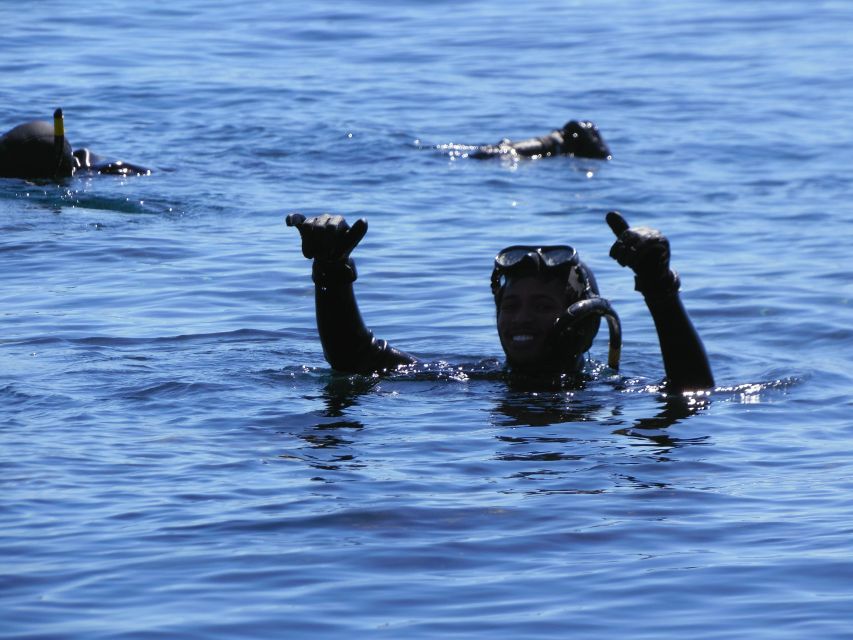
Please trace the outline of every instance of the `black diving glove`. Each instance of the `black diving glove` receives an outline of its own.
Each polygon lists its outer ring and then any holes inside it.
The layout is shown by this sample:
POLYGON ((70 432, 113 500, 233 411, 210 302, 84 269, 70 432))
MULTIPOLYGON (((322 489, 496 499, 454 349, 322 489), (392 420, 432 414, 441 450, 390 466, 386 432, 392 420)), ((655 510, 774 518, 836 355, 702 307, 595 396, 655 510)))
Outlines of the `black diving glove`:
POLYGON ((611 246, 610 256, 622 266, 629 266, 635 272, 635 289, 648 298, 662 298, 677 294, 681 283, 676 272, 670 269, 670 252, 669 241, 660 231, 646 227, 630 227, 624 218, 618 212, 612 211, 606 215, 606 221, 617 237, 616 242, 611 246))
POLYGON ((367 232, 368 225, 366 219, 359 219, 351 227, 342 216, 332 216, 325 214, 316 217, 308 218, 301 214, 294 213, 287 216, 286 224, 297 228, 301 235, 303 256, 313 260, 312 278, 315 284, 322 286, 331 284, 350 283, 356 280, 357 274, 353 260, 349 257, 351 253, 367 232))

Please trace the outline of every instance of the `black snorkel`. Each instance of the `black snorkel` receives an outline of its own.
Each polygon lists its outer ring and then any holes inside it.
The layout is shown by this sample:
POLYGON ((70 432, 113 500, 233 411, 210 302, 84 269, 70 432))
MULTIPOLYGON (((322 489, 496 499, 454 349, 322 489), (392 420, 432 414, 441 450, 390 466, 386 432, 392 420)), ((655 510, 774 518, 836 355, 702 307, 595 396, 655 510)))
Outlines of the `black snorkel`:
POLYGON ((620 320, 609 300, 596 296, 574 302, 557 321, 556 326, 561 335, 572 334, 574 328, 579 326, 591 317, 604 317, 608 325, 609 333, 608 366, 615 371, 618 371, 621 355, 622 337, 620 320))

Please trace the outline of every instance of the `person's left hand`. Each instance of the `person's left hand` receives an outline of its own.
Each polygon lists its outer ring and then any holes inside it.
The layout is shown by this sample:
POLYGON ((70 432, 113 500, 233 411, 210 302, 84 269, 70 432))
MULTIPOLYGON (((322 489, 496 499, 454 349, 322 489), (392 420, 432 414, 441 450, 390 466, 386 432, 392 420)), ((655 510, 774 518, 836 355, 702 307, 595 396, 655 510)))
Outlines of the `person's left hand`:
POLYGON ((606 217, 607 223, 618 238, 610 250, 610 256, 623 266, 628 266, 642 279, 647 280, 658 279, 669 271, 670 249, 668 240, 660 231, 646 227, 630 227, 625 219, 617 211, 610 211, 606 217))
POLYGON ((680 284, 678 276, 670 267, 670 247, 668 239, 658 230, 645 227, 630 227, 624 218, 617 211, 610 211, 606 217, 607 222, 617 238, 610 251, 610 256, 621 265, 630 267, 636 275, 635 288, 647 297, 652 296, 669 295, 678 291, 680 284))

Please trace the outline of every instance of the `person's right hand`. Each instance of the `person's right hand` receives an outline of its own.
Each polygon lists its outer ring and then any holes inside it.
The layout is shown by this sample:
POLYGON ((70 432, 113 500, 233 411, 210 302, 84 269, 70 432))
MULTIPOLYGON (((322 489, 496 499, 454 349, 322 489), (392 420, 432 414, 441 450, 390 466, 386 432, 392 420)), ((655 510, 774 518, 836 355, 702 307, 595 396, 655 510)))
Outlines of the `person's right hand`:
POLYGON ((302 238, 302 251, 304 256, 309 259, 314 259, 326 262, 342 262, 347 260, 350 254, 367 232, 368 225, 365 219, 358 219, 351 227, 342 216, 332 216, 325 214, 316 217, 308 218, 298 212, 287 215, 286 224, 297 228, 302 238))

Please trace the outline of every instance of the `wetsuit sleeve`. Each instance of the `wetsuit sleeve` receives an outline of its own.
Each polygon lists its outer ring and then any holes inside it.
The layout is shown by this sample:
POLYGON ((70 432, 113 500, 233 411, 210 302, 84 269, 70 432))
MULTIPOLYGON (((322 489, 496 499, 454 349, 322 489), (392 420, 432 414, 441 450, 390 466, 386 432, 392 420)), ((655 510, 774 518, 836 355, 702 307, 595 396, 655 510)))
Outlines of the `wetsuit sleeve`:
POLYGON ((367 374, 394 369, 401 365, 415 363, 415 358, 390 346, 386 341, 376 339, 364 323, 358 307, 353 288, 356 275, 354 263, 351 258, 344 262, 327 262, 315 259, 313 269, 317 326, 325 358, 333 369, 343 372, 367 374))
POLYGON ((635 289, 642 293, 655 324, 667 377, 666 385, 669 390, 678 392, 713 388, 714 382, 709 361, 702 342, 679 297, 680 280, 676 272, 670 269, 670 242, 658 230, 645 227, 630 227, 625 219, 618 212, 610 211, 605 219, 617 238, 609 253, 620 265, 629 267, 635 272, 635 289))
POLYGON ((563 152, 563 137, 560 131, 556 130, 545 136, 514 142, 508 139, 504 139, 500 143, 493 145, 480 145, 473 151, 469 153, 469 157, 479 159, 506 154, 512 152, 524 157, 530 157, 540 155, 556 155, 563 152))
POLYGON ((666 374, 666 386, 668 390, 678 393, 685 391, 708 389, 714 387, 714 380, 710 364, 703 344, 680 298, 678 288, 680 283, 677 274, 673 273, 671 283, 658 289, 648 288, 640 289, 655 324, 666 374))
POLYGON ((555 155, 561 153, 562 149, 562 136, 559 131, 554 131, 549 135, 513 143, 512 146, 518 155, 529 157, 537 155, 555 155))
POLYGON ((495 156, 499 156, 510 152, 512 148, 511 143, 508 139, 506 139, 497 144, 493 144, 479 145, 474 149, 468 152, 468 157, 475 159, 487 159, 495 156))

